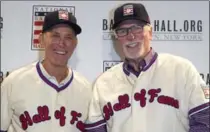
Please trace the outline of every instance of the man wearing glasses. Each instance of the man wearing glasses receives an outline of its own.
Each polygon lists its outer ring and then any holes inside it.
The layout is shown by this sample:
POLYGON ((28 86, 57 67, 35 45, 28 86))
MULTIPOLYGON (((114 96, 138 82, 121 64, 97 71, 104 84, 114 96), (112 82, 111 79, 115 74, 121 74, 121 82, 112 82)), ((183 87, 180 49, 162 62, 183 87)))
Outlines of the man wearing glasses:
POLYGON ((117 8, 114 13, 114 23, 113 27, 117 43, 120 45, 124 55, 124 62, 121 63, 113 67, 98 77, 93 86, 93 97, 90 106, 89 117, 86 128, 88 132, 209 132, 209 101, 205 96, 203 90, 206 86, 199 73, 190 61, 181 57, 168 54, 159 54, 151 47, 152 33, 149 16, 145 8, 142 4, 127 3, 117 8))

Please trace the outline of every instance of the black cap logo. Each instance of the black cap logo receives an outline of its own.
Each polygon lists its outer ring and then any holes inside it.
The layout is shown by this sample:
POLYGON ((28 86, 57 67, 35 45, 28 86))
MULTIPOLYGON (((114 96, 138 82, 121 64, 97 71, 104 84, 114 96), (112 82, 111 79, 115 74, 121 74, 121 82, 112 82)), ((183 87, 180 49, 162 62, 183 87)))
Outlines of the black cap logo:
POLYGON ((69 19, 68 15, 68 11, 62 10, 58 11, 59 15, 58 14, 59 18, 59 19, 68 20, 69 19))
POLYGON ((123 8, 123 16, 133 15, 134 13, 133 9, 133 5, 125 5, 123 8))

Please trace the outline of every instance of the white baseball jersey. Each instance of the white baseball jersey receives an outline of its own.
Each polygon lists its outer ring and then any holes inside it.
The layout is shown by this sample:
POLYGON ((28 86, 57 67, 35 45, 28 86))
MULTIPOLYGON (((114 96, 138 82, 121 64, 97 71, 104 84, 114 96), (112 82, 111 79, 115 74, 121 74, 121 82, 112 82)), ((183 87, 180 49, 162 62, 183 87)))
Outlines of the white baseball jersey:
POLYGON ((1 88, 1 131, 14 132, 77 132, 84 131, 84 123, 87 118, 88 111, 88 107, 90 102, 91 94, 92 89, 90 83, 81 75, 75 71, 69 68, 69 73, 65 80, 63 80, 59 85, 56 80, 56 79, 48 74, 40 62, 28 65, 12 72, 3 82, 1 88))
POLYGON ((209 100, 204 96, 203 88, 206 88, 206 84, 190 61, 180 57, 168 54, 158 54, 151 50, 150 57, 141 62, 144 62, 141 73, 138 76, 125 62, 114 66, 97 78, 93 88, 93 98, 90 105, 89 118, 88 117, 87 128, 88 132, 190 132, 209 132, 209 100), (197 125, 196 123, 201 123, 197 125))

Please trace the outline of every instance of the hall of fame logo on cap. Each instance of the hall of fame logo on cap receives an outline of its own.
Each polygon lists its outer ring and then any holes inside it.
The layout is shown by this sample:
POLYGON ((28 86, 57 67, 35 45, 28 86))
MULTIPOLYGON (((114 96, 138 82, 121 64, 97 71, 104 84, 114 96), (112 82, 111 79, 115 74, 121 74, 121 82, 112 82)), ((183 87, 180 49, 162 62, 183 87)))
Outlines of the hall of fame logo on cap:
POLYGON ((44 48, 44 46, 39 43, 39 35, 42 31, 42 26, 44 21, 44 17, 48 14, 46 13, 52 12, 58 10, 64 10, 59 13, 59 19, 68 19, 68 12, 73 13, 71 14, 75 15, 75 6, 61 6, 45 5, 35 5, 33 6, 32 17, 32 28, 31 45, 31 50, 43 50, 44 48))
POLYGON ((133 5, 125 5, 123 8, 123 15, 125 16, 129 15, 133 15, 134 11, 133 13, 133 5))
POLYGON ((61 10, 60 12, 59 10, 59 19, 68 20, 69 19, 68 16, 68 12, 66 11, 61 10))
POLYGON ((105 60, 107 61, 103 61, 103 72, 107 71, 109 69, 115 65, 116 65, 122 62, 123 61, 115 60, 117 61, 111 60, 113 61, 109 61, 105 60))

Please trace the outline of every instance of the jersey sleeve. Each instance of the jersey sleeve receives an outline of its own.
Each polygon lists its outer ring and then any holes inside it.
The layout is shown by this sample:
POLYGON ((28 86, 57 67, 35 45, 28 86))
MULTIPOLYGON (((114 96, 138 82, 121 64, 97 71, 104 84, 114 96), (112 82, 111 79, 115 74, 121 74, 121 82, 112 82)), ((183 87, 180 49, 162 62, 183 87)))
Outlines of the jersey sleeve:
POLYGON ((12 117, 13 111, 11 107, 11 100, 12 84, 8 81, 12 81, 10 79, 6 78, 5 79, 2 83, 1 86, 1 120, 0 131, 2 132, 6 132, 8 129, 11 123, 11 119, 12 117))
POLYGON ((104 119, 102 111, 100 107, 100 99, 98 91, 98 87, 96 83, 93 86, 93 96, 91 100, 89 110, 88 119, 86 123, 86 131, 89 132, 106 132, 107 130, 106 125, 106 121, 104 119))
POLYGON ((209 123, 209 115, 210 111, 209 106, 210 105, 209 98, 209 86, 207 86, 205 82, 202 78, 199 73, 196 69, 194 65, 191 64, 187 74, 186 91, 189 95, 188 113, 190 129, 189 132, 208 132, 210 124, 209 123))

